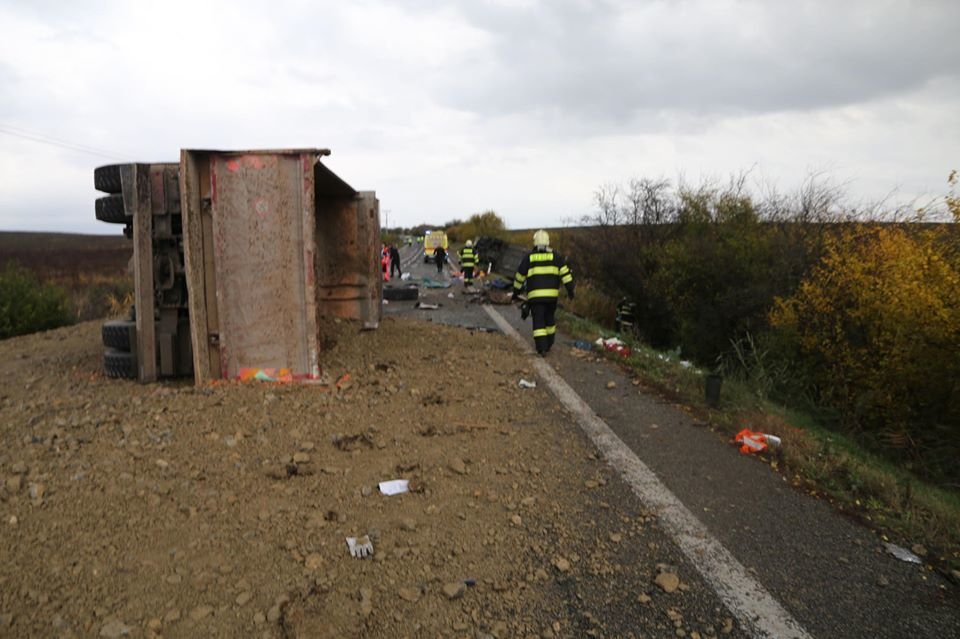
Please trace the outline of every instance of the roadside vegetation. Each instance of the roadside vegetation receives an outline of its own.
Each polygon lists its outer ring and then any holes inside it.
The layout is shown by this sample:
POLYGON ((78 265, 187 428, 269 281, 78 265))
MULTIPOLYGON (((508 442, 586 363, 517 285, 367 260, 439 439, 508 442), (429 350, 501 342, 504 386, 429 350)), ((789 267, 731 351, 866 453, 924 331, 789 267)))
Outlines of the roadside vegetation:
POLYGON ((597 214, 585 222, 595 227, 562 235, 579 277, 578 294, 561 321, 575 335, 593 341, 602 331, 611 336, 615 304, 624 297, 637 303, 638 333, 626 337, 635 350, 625 363, 647 383, 709 412, 711 423, 730 434, 745 427, 782 436, 787 445, 767 459, 801 489, 830 499, 846 510, 909 543, 918 542, 944 563, 960 567, 960 404, 960 359, 960 246, 957 235, 960 218, 955 173, 950 176, 950 194, 923 207, 904 207, 891 211, 848 204, 841 189, 814 178, 795 194, 751 195, 742 176, 725 184, 675 185, 663 180, 636 180, 626 187, 603 187, 597 194, 597 214), (703 402, 703 374, 723 374, 723 404, 711 410, 703 402))
POLYGON ((86 320, 122 315, 133 302, 133 281, 126 267, 132 251, 129 241, 121 237, 36 233, 11 233, 0 233, 0 339, 54 328, 86 320))

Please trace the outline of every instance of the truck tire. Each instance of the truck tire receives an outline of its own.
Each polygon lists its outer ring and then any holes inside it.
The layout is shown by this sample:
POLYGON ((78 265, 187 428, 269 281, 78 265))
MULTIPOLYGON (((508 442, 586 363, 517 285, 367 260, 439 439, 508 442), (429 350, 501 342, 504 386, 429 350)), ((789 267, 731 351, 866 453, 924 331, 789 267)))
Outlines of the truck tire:
POLYGON ((94 171, 94 184, 96 190, 113 194, 120 193, 122 189, 121 179, 120 164, 114 164, 97 167, 94 171))
POLYGON ((137 379, 137 366, 136 357, 134 353, 120 351, 112 348, 107 348, 104 353, 104 371, 106 376, 111 378, 130 379, 137 379))
POLYGON ((418 300, 419 294, 419 289, 415 286, 405 287, 400 288, 386 287, 383 290, 383 299, 390 301, 414 301, 418 300))
POLYGON ((108 320, 102 326, 102 340, 105 347, 127 352, 131 352, 136 350, 136 322, 127 320, 108 320))
POLYGON ((127 224, 131 223, 132 218, 127 215, 124 206, 122 195, 118 194, 113 194, 104 197, 98 198, 95 202, 96 219, 105 222, 110 223, 127 224))

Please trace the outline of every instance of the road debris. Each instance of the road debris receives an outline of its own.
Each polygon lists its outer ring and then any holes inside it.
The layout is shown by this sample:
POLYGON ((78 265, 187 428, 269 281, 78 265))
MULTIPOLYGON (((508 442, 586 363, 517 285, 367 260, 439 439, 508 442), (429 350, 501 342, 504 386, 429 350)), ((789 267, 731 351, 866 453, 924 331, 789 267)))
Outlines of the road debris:
POLYGON ((368 535, 364 535, 360 537, 346 537, 346 541, 351 555, 356 558, 366 558, 374 554, 373 544, 368 535))
POLYGON ((390 480, 379 483, 378 487, 382 494, 389 496, 405 493, 409 491, 409 480, 405 479, 398 479, 394 480, 390 480))
POLYGON ((440 304, 426 303, 418 302, 413 306, 421 310, 436 310, 440 308, 440 304))
POLYGON ((923 562, 921 558, 909 550, 895 544, 888 542, 883 542, 883 545, 887 552, 900 560, 909 563, 922 564, 923 562))
POLYGON ((630 356, 633 350, 618 338, 614 337, 612 338, 599 338, 593 343, 597 346, 604 350, 615 353, 625 358, 630 356))
POLYGON ((537 385, 535 381, 529 381, 525 379, 521 378, 518 383, 520 388, 531 389, 535 389, 537 385))
POLYGON ((743 429, 734 436, 734 442, 741 444, 739 451, 743 454, 753 454, 763 452, 770 448, 777 448, 781 446, 781 439, 774 435, 750 431, 749 429, 743 429))

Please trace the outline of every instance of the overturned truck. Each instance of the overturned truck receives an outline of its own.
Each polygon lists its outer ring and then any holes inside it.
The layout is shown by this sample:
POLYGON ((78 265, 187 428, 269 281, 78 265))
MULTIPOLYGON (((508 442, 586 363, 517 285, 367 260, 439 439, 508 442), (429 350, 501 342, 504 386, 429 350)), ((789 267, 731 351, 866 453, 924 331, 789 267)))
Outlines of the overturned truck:
POLYGON ((366 328, 377 328, 381 315, 381 280, 376 257, 379 247, 379 204, 374 192, 357 191, 320 162, 330 152, 324 148, 244 151, 182 150, 179 163, 109 165, 95 170, 95 188, 111 194, 97 200, 97 219, 125 225, 124 233, 132 239, 135 304, 131 318, 104 323, 104 369, 107 375, 153 381, 160 377, 193 376, 196 383, 256 375, 305 380, 319 378, 324 329, 332 317, 358 320, 366 328))

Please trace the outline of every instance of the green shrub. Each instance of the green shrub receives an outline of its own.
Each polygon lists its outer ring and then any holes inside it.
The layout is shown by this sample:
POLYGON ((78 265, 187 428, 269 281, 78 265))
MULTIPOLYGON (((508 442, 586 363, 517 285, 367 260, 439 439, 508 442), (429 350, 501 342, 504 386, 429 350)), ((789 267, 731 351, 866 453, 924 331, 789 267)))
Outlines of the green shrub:
POLYGON ((54 328, 71 324, 73 320, 65 292, 57 286, 42 285, 32 273, 12 262, 6 265, 0 273, 0 339, 54 328))

